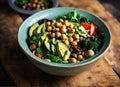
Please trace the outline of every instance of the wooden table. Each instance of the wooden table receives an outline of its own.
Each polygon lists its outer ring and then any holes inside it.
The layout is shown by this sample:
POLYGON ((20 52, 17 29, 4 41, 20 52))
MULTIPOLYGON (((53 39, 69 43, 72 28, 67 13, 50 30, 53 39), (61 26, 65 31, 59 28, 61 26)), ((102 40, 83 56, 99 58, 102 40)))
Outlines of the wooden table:
POLYGON ((0 0, 0 62, 11 78, 15 83, 17 87, 30 87, 34 86, 39 87, 120 87, 120 81, 119 77, 120 73, 120 27, 120 21, 119 21, 106 9, 102 5, 99 0, 60 0, 60 6, 65 7, 71 7, 80 8, 86 10, 95 14, 102 18, 109 27, 112 34, 112 42, 110 48, 100 60, 90 69, 82 73, 78 74, 74 76, 64 77, 55 76, 45 73, 34 66, 27 58, 20 48, 17 41, 17 35, 18 29, 24 20, 22 19, 27 17, 18 13, 14 11, 8 6, 7 1, 3 0, 0 0))

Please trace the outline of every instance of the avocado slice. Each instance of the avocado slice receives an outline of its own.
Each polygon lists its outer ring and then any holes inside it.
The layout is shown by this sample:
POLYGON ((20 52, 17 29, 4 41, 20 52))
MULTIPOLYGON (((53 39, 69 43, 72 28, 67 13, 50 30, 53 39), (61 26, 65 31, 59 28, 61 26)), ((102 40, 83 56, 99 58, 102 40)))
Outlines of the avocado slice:
POLYGON ((32 25, 29 30, 29 36, 31 37, 36 31, 39 25, 40 24, 36 23, 32 25))
POLYGON ((58 51, 58 53, 60 56, 64 57, 64 55, 66 55, 65 58, 65 60, 68 59, 69 56, 70 55, 70 53, 68 53, 68 52, 70 52, 68 47, 69 47, 62 42, 61 41, 57 40, 57 51, 58 51), (67 51, 67 54, 66 51, 67 51), (67 55, 68 55, 68 56, 67 55), (67 56, 67 57, 66 57, 67 56))
POLYGON ((42 30, 45 24, 44 23, 40 25, 37 30, 37 33, 41 33, 42 30))
POLYGON ((67 50, 65 53, 64 58, 62 59, 67 60, 70 58, 70 54, 71 54, 70 50, 67 50))
POLYGON ((51 51, 50 46, 50 44, 47 36, 44 41, 44 44, 49 51, 51 51))
POLYGON ((54 44, 51 44, 51 50, 53 54, 56 54, 56 48, 54 44))

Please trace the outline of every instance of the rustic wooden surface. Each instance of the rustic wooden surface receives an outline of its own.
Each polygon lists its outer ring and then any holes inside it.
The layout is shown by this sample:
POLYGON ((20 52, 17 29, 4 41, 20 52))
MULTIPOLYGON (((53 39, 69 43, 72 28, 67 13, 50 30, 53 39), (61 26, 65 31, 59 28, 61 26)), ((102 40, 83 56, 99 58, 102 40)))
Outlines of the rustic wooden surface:
POLYGON ((37 86, 42 87, 120 87, 120 80, 118 76, 119 74, 120 76, 120 39, 119 35, 120 31, 120 22, 109 13, 107 9, 104 8, 98 0, 61 0, 60 2, 60 6, 65 7, 74 7, 84 9, 89 11, 97 15, 103 19, 108 25, 110 28, 112 35, 112 43, 109 50, 108 51, 96 64, 95 66, 94 66, 90 69, 82 73, 78 74, 74 76, 66 77, 62 77, 50 75, 46 73, 45 73, 37 68, 29 61, 25 55, 21 50, 18 44, 17 39, 17 35, 18 29, 22 22, 24 21, 19 14, 14 11, 7 5, 6 1, 2 0, 0 2, 0 41, 1 42, 0 49, 0 62, 4 67, 8 73, 11 78, 12 79, 13 79, 18 87, 24 86, 25 87, 37 86), (115 73, 116 71, 118 74, 118 75, 115 73), (1 9, 1 8, 5 8, 3 9, 1 9))

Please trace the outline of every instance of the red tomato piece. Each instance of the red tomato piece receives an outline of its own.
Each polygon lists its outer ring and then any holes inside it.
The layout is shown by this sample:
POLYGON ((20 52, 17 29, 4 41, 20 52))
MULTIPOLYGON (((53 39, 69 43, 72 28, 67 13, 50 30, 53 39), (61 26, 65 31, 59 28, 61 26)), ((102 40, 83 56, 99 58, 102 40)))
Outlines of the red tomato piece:
POLYGON ((42 55, 38 53, 34 54, 39 58, 42 58, 42 55))

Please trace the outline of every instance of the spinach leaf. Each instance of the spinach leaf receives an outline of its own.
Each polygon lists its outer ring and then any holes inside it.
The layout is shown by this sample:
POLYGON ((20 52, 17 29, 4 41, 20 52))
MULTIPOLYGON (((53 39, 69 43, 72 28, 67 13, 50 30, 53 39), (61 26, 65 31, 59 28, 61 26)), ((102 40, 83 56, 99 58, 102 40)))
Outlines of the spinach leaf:
POLYGON ((61 63, 62 63, 62 59, 58 56, 56 56, 52 54, 48 54, 46 55, 50 58, 52 62, 61 63))
POLYGON ((99 40, 97 39, 99 38, 93 37, 88 37, 86 38, 81 42, 80 47, 83 48, 81 49, 86 51, 90 49, 91 49, 95 51, 98 51, 99 49, 100 44, 101 44, 99 40))
POLYGON ((27 3, 28 3, 29 0, 16 0, 16 2, 15 3, 19 6, 21 6, 27 3))
POLYGON ((46 8, 48 8, 48 4, 46 0, 42 0, 43 3, 46 8))

